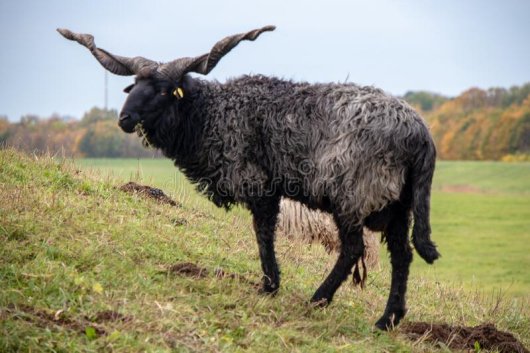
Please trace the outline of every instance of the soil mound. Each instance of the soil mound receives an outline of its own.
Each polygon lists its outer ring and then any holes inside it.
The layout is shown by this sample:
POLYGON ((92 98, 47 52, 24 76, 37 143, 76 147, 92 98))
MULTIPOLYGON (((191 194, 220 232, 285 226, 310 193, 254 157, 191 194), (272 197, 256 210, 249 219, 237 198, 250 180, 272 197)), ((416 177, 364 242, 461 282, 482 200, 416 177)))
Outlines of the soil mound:
POLYGON ((479 325, 474 327, 458 326, 451 326, 447 324, 441 324, 421 322, 411 322, 402 324, 400 331, 406 335, 409 339, 416 340, 423 338, 429 341, 442 343, 452 349, 465 350, 474 350, 478 344, 480 349, 497 350, 502 353, 527 353, 529 352, 511 333, 497 330, 495 326, 490 323, 479 325))
POLYGON ((192 263, 187 262, 185 263, 178 263, 171 266, 168 270, 171 273, 183 276, 195 278, 203 278, 208 276, 208 270, 204 268, 198 266, 192 263))
POLYGON ((119 189, 122 191, 133 194, 138 194, 145 197, 153 199, 160 203, 167 204, 176 207, 181 207, 181 204, 175 201, 166 195, 161 189, 155 188, 145 185, 141 185, 134 182, 129 182, 123 185, 119 189))

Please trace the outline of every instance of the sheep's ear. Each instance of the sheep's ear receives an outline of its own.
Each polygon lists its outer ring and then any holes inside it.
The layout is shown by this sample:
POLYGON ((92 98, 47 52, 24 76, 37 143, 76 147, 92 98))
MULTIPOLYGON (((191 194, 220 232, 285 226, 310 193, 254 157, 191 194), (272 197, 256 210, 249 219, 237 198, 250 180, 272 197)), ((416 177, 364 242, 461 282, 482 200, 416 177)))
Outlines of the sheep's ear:
POLYGON ((123 92, 128 94, 133 88, 135 84, 132 84, 124 88, 123 92))
POLYGON ((274 30, 276 26, 265 26, 265 27, 244 33, 234 35, 227 37, 216 43, 209 53, 193 58, 181 58, 165 64, 159 67, 158 71, 174 79, 178 79, 188 72, 193 72, 205 75, 209 73, 217 64, 223 56, 229 52, 242 41, 245 40, 254 41, 261 33, 274 30))
POLYGON ((126 76, 135 75, 148 66, 155 70, 158 65, 156 62, 140 57, 131 58, 114 55, 100 48, 96 47, 93 36, 89 34, 83 34, 75 33, 67 29, 56 29, 60 34, 67 39, 75 41, 89 49, 92 54, 104 68, 114 74, 126 76))

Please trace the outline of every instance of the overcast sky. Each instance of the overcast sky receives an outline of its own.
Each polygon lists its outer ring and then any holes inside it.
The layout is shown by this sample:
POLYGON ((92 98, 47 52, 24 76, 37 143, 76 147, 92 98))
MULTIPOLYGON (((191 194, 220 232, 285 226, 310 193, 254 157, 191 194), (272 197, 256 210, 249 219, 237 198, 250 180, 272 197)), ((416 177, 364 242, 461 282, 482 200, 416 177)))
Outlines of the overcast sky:
MULTIPOLYGON (((276 31, 264 34, 255 42, 244 42, 223 59, 208 77, 219 81, 249 73, 273 75, 288 79, 316 82, 343 81, 349 76, 349 81, 365 85, 375 85, 395 95, 401 95, 410 90, 428 90, 448 95, 456 95, 473 86, 484 88, 495 86, 509 87, 530 81, 530 0, 443 0, 388 0, 354 1, 350 0, 302 1, 277 0, 257 1, 244 0, 160 1, 132 0, 127 1, 17 0, 0 0, 0 114, 17 121, 21 115, 30 113, 46 116, 56 113, 78 117, 93 106, 104 106, 104 70, 86 49, 61 37, 54 29, 61 27, 94 35, 98 46, 118 55, 133 56, 140 55, 158 61, 167 61, 184 56, 194 56, 207 52, 216 41, 226 36, 270 24, 278 26, 276 31)), ((109 108, 119 109, 126 97, 122 90, 133 78, 109 75, 109 108)))

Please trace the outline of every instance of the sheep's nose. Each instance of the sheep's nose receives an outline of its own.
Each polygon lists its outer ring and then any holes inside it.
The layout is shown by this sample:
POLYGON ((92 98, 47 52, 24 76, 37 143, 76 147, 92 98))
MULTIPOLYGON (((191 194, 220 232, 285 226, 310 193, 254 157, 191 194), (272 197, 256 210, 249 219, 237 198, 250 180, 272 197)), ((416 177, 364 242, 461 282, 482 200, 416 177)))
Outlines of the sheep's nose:
POLYGON ((130 114, 123 112, 120 114, 119 121, 120 123, 128 120, 131 118, 130 114))

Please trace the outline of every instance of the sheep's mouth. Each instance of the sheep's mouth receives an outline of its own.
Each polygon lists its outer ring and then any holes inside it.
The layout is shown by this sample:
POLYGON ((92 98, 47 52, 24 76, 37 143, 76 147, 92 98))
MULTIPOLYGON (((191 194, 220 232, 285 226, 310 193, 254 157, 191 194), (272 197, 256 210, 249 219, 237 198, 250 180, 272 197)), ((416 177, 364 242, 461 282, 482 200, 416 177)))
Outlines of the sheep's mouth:
POLYGON ((122 112, 121 114, 120 112, 120 117, 118 123, 119 127, 125 132, 128 133, 132 133, 136 131, 136 127, 141 121, 137 115, 138 114, 132 114, 124 112, 122 112))

